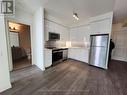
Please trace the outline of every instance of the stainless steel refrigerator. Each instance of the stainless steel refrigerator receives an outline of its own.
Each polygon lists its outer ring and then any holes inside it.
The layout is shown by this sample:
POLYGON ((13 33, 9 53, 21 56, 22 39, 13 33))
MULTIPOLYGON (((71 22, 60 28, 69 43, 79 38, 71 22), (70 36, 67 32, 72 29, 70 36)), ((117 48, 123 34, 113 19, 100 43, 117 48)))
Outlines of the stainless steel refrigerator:
POLYGON ((108 57, 108 47, 109 43, 108 45, 109 39, 109 35, 107 34, 100 34, 96 35, 91 35, 90 38, 91 41, 90 46, 89 63, 91 65, 96 66, 102 68, 107 69, 107 67, 108 61, 107 63, 108 57))

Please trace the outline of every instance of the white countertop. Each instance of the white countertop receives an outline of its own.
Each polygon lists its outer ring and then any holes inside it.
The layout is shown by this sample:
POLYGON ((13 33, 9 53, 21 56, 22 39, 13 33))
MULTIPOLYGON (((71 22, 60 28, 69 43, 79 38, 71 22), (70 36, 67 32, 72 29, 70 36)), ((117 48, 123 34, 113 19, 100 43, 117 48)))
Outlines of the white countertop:
POLYGON ((47 51, 51 50, 52 52, 52 49, 50 49, 44 48, 45 51, 47 51))
MULTIPOLYGON (((91 48, 83 47, 57 47, 60 48, 66 48, 70 49, 68 48, 72 49, 70 48, 75 49, 85 49, 89 50, 91 48)), ((51 49, 45 48, 44 50, 53 50, 51 49)))
POLYGON ((85 47, 70 47, 68 48, 80 49, 85 49, 89 50, 89 48, 85 47))

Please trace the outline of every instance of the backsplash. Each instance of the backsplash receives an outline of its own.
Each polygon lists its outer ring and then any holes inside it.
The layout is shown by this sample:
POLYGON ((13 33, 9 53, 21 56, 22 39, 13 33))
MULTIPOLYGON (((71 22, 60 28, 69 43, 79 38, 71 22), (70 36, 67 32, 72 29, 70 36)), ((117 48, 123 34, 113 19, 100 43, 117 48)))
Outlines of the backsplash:
MULTIPOLYGON (((64 41, 46 41, 45 43, 45 47, 66 47, 66 42, 64 41)), ((90 44, 89 42, 73 42, 75 41, 71 42, 71 47, 82 47, 89 48, 90 44)))
POLYGON ((71 46, 74 47, 85 47, 87 48, 91 45, 90 44, 89 42, 75 42, 77 41, 73 42, 75 41, 71 42, 71 46))
POLYGON ((75 41, 71 42, 71 46, 74 47, 85 47, 84 43, 82 42, 73 42, 75 41))
POLYGON ((45 47, 66 47, 66 42, 62 41, 46 41, 45 43, 45 47))

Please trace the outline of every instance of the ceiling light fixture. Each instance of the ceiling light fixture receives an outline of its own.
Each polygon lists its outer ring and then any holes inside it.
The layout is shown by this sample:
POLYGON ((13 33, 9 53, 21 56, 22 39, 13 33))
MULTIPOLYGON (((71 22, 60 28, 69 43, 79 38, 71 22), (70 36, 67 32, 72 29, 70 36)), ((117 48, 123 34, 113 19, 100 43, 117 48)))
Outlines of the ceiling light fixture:
POLYGON ((79 20, 78 14, 77 13, 73 13, 73 17, 77 20, 79 20))

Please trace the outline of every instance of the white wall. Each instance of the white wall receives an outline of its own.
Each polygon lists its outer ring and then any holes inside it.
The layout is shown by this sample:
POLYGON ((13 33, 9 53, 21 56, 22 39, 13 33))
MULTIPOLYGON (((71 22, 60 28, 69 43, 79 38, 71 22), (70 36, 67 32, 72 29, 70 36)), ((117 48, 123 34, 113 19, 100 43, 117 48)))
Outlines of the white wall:
POLYGON ((8 59, 7 48, 6 35, 5 28, 4 17, 0 16, 0 27, 1 25, 0 32, 0 92, 1 92, 9 88, 11 88, 10 79, 9 72, 8 59))
POLYGON ((12 16, 6 16, 7 20, 14 22, 17 22, 29 25, 32 25, 32 20, 33 14, 23 11, 25 10, 19 9, 16 8, 15 10, 15 14, 12 16))
POLYGON ((122 27, 123 23, 116 23, 118 24, 113 24, 112 33, 112 37, 113 41, 115 44, 115 49, 113 51, 112 55, 112 59, 118 60, 125 61, 127 62, 127 27, 122 27))
POLYGON ((44 67, 44 10, 41 6, 34 14, 33 19, 33 30, 32 37, 33 41, 32 39, 33 46, 32 44, 33 50, 33 61, 35 64, 36 65, 42 70, 46 69, 44 67))
POLYGON ((9 39, 10 37, 10 43, 11 47, 15 46, 19 47, 19 33, 17 32, 18 33, 14 32, 10 32, 9 39))

